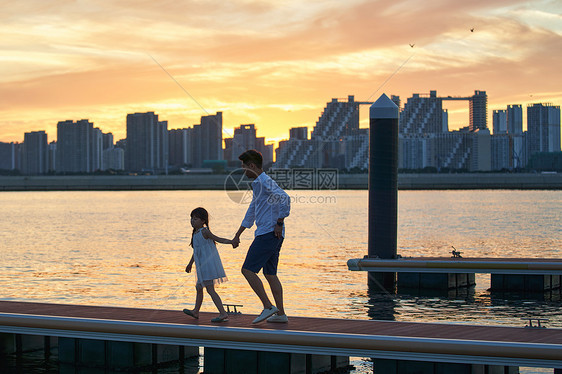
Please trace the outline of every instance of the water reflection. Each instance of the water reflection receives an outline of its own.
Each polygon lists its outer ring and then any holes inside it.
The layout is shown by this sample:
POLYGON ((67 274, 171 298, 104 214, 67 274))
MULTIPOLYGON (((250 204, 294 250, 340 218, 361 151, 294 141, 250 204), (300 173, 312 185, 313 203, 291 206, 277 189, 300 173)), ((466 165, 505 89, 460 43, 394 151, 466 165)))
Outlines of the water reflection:
MULTIPOLYGON (((85 304, 108 305, 180 310, 193 304, 195 276, 183 272, 192 250, 188 246, 191 233, 187 215, 193 207, 204 206, 210 211, 212 231, 221 236, 234 235, 247 207, 233 202, 224 191, 167 191, 101 192, 28 192, 0 194, 0 207, 4 219, 0 221, 1 298, 6 299, 85 304)), ((395 297, 394 311, 366 313, 365 308, 377 308, 385 302, 367 282, 365 272, 348 272, 346 263, 349 258, 362 258, 367 252, 367 191, 298 191, 299 196, 336 195, 338 201, 328 204, 295 203, 286 224, 287 236, 281 254, 279 274, 284 284, 286 308, 290 315, 368 319, 374 317, 409 321, 422 315, 411 310, 416 304, 400 300, 432 297, 476 299, 480 293, 491 303, 492 298, 506 299, 508 295, 488 295, 489 280, 478 280, 474 294, 464 295, 463 290, 423 296, 408 289, 395 297)), ((452 244, 466 256, 559 257, 562 244, 562 235, 555 219, 559 212, 560 191, 407 191, 399 191, 398 252, 406 256, 448 256, 452 244)), ((253 238, 252 230, 245 230, 239 249, 218 245, 229 281, 218 289, 225 302, 244 304, 243 313, 259 313, 261 305, 240 273, 246 251, 253 238)), ((488 324, 488 314, 477 308, 475 321, 488 324)), ((437 313, 422 317, 424 321, 437 321, 445 318, 437 313)), ((461 322, 475 317, 457 313, 453 318, 461 322)), ((202 309, 214 310, 212 303, 206 298, 202 309)), ((553 296, 542 300, 559 304, 559 298, 553 296)), ((560 318, 556 317, 553 324, 562 327, 560 318)))
POLYGON ((492 294, 487 291, 476 290, 475 287, 447 291, 431 290, 425 291, 415 290, 393 294, 384 292, 378 286, 369 288, 366 294, 349 294, 350 308, 356 313, 360 311, 370 319, 379 320, 395 320, 417 322, 448 322, 458 324, 478 324, 499 325, 521 327, 527 323, 527 318, 538 317, 549 319, 545 324, 548 327, 558 328, 562 327, 562 319, 560 311, 561 304, 559 294, 552 300, 552 293, 536 295, 536 298, 520 295, 492 294), (364 308, 357 297, 363 297, 367 300, 364 308))
MULTIPOLYGON (((188 246, 191 230, 187 216, 193 207, 204 206, 211 214, 211 228, 216 235, 229 237, 237 231, 247 206, 235 203, 224 191, 102 191, 94 192, 0 192, 0 265, 1 299, 94 305, 105 305, 180 310, 193 304, 195 278, 183 271, 192 251, 188 246)), ((287 235, 282 249, 279 271, 285 290, 286 311, 291 316, 438 322, 523 326, 522 317, 532 314, 549 318, 548 327, 562 328, 562 320, 560 294, 514 296, 488 292, 489 279, 478 275, 475 288, 435 294, 406 290, 382 292, 379 286, 369 286, 365 272, 348 272, 346 263, 349 258, 362 258, 367 252, 367 191, 298 191, 299 196, 335 195, 337 200, 322 204, 319 199, 304 199, 305 203, 295 203, 286 222, 287 235)), ((398 252, 403 256, 450 256, 451 244, 467 257, 561 257, 562 239, 559 222, 562 191, 399 191, 398 252)), ((240 248, 218 245, 229 281, 218 289, 225 303, 244 303, 242 313, 257 314, 262 307, 240 272, 246 251, 253 238, 253 230, 245 230, 240 248)), ((203 310, 216 310, 208 297, 203 304, 203 310)))

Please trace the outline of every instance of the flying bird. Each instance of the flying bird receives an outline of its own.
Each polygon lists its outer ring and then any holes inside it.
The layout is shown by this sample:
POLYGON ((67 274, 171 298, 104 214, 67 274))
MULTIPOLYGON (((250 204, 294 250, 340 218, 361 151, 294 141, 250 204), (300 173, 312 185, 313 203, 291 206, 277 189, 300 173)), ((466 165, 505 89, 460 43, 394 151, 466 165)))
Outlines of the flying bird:
POLYGON ((411 48, 413 48, 415 44, 416 43, 412 44, 411 43, 409 44, 411 48))
POLYGON ((473 32, 474 32, 474 28, 471 28, 470 31, 473 32))

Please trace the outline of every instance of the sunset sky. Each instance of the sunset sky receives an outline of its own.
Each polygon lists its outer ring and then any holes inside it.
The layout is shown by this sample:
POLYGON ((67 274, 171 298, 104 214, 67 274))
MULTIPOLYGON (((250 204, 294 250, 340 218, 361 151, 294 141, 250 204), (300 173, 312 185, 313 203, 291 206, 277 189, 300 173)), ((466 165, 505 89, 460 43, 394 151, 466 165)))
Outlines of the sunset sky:
MULTIPOLYGON (((288 138, 288 128, 299 126, 313 128, 328 100, 354 95, 357 100, 376 100, 382 93, 400 95, 403 103, 414 93, 426 93, 435 89, 440 96, 469 96, 479 89, 488 93, 488 122, 491 129, 492 109, 505 109, 506 105, 545 102, 562 105, 562 0, 515 1, 495 0, 396 0, 392 1, 342 0, 193 1, 116 0, 112 1, 72 0, 1 1, 0 28, 0 142, 22 142, 24 132, 46 130, 49 141, 56 140, 57 121, 88 119, 105 132, 113 132, 115 140, 125 138, 126 113, 155 111, 170 129, 188 127, 198 123, 202 115, 223 111, 224 138, 231 136, 233 127, 254 122, 260 135, 272 141, 288 138)), ((451 130, 468 125, 468 102, 447 102, 451 130)), ((361 107, 362 127, 368 127, 368 107, 361 107)))

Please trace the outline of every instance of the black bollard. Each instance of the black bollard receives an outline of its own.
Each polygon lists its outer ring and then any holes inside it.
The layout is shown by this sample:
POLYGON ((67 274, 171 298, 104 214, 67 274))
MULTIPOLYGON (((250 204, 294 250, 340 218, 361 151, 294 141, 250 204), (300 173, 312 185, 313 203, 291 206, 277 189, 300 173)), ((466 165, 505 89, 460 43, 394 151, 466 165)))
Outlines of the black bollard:
MULTIPOLYGON (((368 257, 377 257, 383 259, 395 259, 397 254, 397 204, 398 192, 397 188, 398 168, 398 136, 399 108, 384 93, 370 108, 369 190, 369 212, 368 257)), ((369 272, 369 285, 383 289, 387 291, 394 290, 396 273, 373 273, 369 272)))

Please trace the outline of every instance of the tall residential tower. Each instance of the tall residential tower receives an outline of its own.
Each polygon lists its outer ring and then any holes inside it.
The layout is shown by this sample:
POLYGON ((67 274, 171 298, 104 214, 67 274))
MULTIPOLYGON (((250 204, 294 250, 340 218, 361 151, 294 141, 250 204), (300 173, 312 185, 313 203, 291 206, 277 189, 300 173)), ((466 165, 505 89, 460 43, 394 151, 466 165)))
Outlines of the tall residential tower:
POLYGON ((125 152, 125 169, 129 171, 150 171, 154 172, 167 169, 168 163, 168 142, 167 121, 159 121, 158 116, 153 112, 148 112, 144 113, 127 114, 127 144, 125 152))
POLYGON ((527 140, 528 156, 531 157, 534 153, 541 152, 560 152, 561 148, 560 137, 561 118, 560 107, 547 103, 542 103, 538 104, 532 104, 527 107, 527 140))

